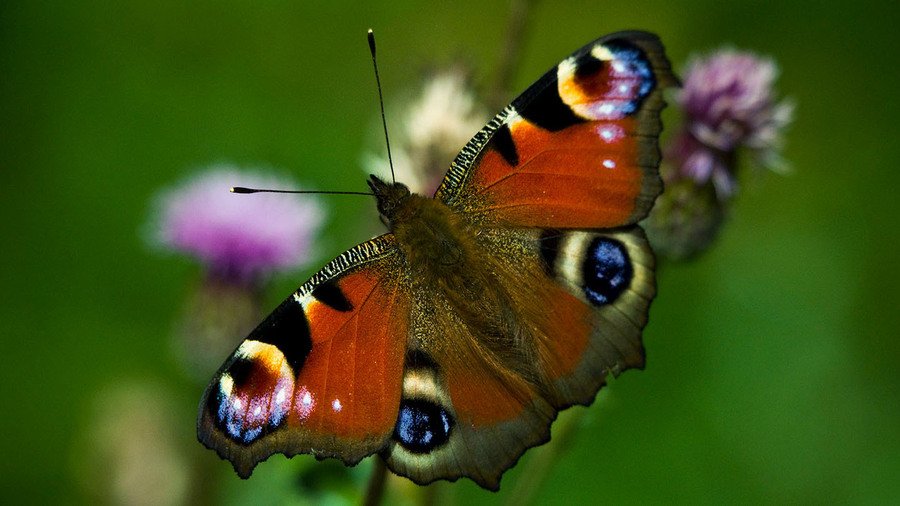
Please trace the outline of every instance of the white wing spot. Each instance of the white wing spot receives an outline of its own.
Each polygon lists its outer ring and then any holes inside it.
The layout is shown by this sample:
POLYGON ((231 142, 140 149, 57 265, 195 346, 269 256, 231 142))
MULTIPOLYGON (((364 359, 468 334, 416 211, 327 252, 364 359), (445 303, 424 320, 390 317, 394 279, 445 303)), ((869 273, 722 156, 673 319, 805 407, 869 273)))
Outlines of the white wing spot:
POLYGON ((233 378, 227 373, 223 373, 220 379, 220 390, 225 397, 230 397, 232 394, 234 383, 233 378))
POLYGON ((599 60, 606 61, 613 60, 615 57, 609 49, 604 46, 600 45, 596 45, 591 52, 592 55, 599 60))
POLYGON ((604 141, 609 142, 613 141, 616 137, 616 133, 614 129, 610 128, 601 128, 599 133, 601 137, 604 141))

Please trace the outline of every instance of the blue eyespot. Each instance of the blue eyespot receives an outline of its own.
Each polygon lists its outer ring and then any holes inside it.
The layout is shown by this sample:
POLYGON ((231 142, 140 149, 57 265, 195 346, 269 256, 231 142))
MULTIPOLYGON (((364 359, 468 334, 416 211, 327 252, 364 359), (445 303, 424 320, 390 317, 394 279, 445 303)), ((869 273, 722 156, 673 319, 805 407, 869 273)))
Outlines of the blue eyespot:
POLYGON ((633 269, 625 246, 619 241, 605 237, 596 237, 588 246, 582 267, 583 290, 588 300, 596 306, 606 305, 614 302, 630 285, 633 275, 633 269))
POLYGON ((620 98, 629 97, 616 105, 615 109, 620 113, 626 115, 634 114, 638 109, 643 101, 656 85, 651 65, 646 56, 640 49, 625 41, 609 41, 604 45, 615 57, 613 65, 617 75, 618 86, 625 86, 625 91, 623 95, 619 95, 620 98), (632 88, 632 84, 636 84, 636 88, 632 88))
POLYGON ((292 388, 291 383, 283 378, 267 375, 268 371, 246 358, 240 357, 235 359, 227 370, 218 379, 208 394, 207 407, 216 427, 234 442, 241 444, 249 444, 281 426, 286 416, 289 406, 285 393, 292 388), (254 386, 266 385, 271 387, 271 394, 265 387, 254 393, 254 386), (226 381, 230 385, 226 390, 224 386, 226 381))
POLYGON ((651 69, 646 59, 637 50, 629 50, 617 53, 617 56, 625 60, 629 65, 634 73, 640 77, 640 84, 638 92, 638 100, 645 98, 651 91, 655 83, 651 69))
POLYGON ((430 401, 420 399, 404 400, 401 405, 393 437, 409 452, 418 454, 427 453, 441 446, 447 442, 455 422, 450 414, 440 406, 430 401))

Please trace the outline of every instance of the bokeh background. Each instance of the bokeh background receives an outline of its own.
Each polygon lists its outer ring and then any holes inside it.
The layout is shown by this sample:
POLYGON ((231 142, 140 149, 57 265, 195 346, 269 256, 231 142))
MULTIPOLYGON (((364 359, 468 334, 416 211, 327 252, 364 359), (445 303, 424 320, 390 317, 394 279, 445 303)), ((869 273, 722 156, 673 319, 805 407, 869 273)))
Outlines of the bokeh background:
MULTIPOLYGON (((499 59, 510 6, 505 2, 461 1, 446 4, 403 1, 331 4, 313 7, 290 1, 240 2, 227 1, 33 2, 0 2, 0 210, 2 305, 0 495, 13 503, 90 503, 125 497, 132 502, 281 503, 353 499, 371 465, 344 474, 343 468, 306 457, 269 459, 246 483, 194 439, 195 409, 203 387, 187 375, 170 350, 172 327, 201 271, 194 262, 148 249, 144 230, 156 191, 215 161, 276 168, 318 188, 365 189, 360 162, 378 139, 377 104, 364 30, 374 26, 379 34, 379 56, 388 105, 416 86, 424 69, 462 60, 472 67, 477 82, 489 83, 499 59), (116 479, 121 465, 149 465, 143 480, 116 479)), ((784 154, 794 167, 791 176, 749 176, 715 248, 692 263, 663 265, 646 337, 648 368, 618 378, 578 422, 582 425, 531 496, 537 502, 719 502, 888 503, 900 500, 900 373, 897 169, 900 165, 896 7, 887 2, 606 1, 537 2, 533 8, 514 85, 520 90, 571 51, 604 32, 637 27, 660 33, 678 70, 692 54, 727 44, 773 56, 783 69, 777 87, 799 105, 784 154)), ((330 220, 319 241, 320 263, 368 236, 371 203, 367 198, 328 198, 330 220)), ((503 503, 521 480, 531 453, 505 477, 501 493, 491 495, 467 481, 443 487, 442 495, 458 502, 503 503)), ((277 279, 265 293, 271 308, 313 270, 277 279)))

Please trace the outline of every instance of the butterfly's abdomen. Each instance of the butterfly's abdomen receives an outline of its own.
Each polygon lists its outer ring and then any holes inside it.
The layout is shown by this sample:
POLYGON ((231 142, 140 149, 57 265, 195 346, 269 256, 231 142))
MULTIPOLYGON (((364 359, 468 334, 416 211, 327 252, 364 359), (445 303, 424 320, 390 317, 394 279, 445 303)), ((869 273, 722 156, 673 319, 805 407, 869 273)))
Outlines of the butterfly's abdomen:
MULTIPOLYGON (((407 213, 400 213, 407 218, 394 222, 393 231, 410 267, 411 280, 417 287, 416 292, 427 298, 431 307, 437 307, 448 313, 442 316, 443 335, 447 341, 462 344, 456 335, 471 334, 485 347, 484 352, 495 356, 491 359, 497 366, 510 362, 508 355, 528 355, 529 351, 517 343, 523 331, 519 323, 521 315, 516 311, 509 288, 510 280, 500 280, 501 275, 515 278, 517 274, 502 267, 492 252, 487 251, 469 221, 438 200, 412 195, 408 202, 410 207, 407 213)), ((533 376, 532 372, 519 371, 525 376, 533 376)), ((515 262, 510 257, 506 262, 515 262)))

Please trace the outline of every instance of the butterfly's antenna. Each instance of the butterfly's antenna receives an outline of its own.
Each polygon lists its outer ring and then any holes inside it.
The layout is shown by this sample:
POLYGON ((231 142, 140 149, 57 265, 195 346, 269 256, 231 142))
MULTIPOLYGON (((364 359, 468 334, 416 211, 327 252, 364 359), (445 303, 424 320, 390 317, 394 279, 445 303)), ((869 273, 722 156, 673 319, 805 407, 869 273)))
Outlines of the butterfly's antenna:
POLYGON ((369 45, 372 58, 379 98, 380 109, 387 149, 388 158, 392 177, 392 183, 396 182, 393 165, 386 121, 383 96, 377 64, 375 38, 373 30, 369 28, 367 35, 369 45))
POLYGON ((306 190, 287 190, 265 189, 257 189, 242 187, 233 187, 229 190, 233 193, 243 194, 262 193, 278 193, 301 194, 319 194, 342 195, 362 195, 373 196, 375 193, 367 192, 341 191, 328 191, 306 190))

